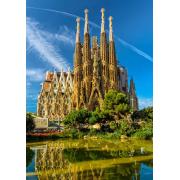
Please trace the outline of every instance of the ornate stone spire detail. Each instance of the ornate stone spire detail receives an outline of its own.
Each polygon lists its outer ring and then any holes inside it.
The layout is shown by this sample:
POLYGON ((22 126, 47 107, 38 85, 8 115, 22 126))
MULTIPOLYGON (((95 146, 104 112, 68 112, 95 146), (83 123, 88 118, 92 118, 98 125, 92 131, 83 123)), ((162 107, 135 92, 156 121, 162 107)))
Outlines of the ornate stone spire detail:
POLYGON ((109 18, 109 41, 113 41, 113 32, 112 23, 113 17, 111 15, 109 18))
POLYGON ((53 80, 56 81, 57 81, 57 73, 55 69, 54 68, 53 76, 53 80))
POLYGON ((85 16, 85 23, 84 30, 84 34, 89 33, 88 20, 88 9, 86 9, 84 10, 85 16))
POLYGON ((59 81, 62 86, 62 90, 64 93, 65 87, 65 80, 64 71, 62 67, 61 71, 59 81))
POLYGON ((133 111, 137 111, 138 109, 138 99, 136 95, 135 85, 133 79, 131 79, 130 82, 129 96, 130 100, 129 98, 130 104, 130 105, 133 111))
POLYGON ((104 16, 105 9, 103 7, 101 10, 102 15, 101 13, 101 33, 105 32, 105 14, 104 16))
POLYGON ((76 38, 76 43, 79 43, 80 41, 80 18, 79 17, 76 19, 77 25, 76 38))
POLYGON ((73 88, 73 83, 72 78, 71 74, 72 76, 70 67, 68 67, 67 77, 66 81, 67 85, 68 83, 71 89, 70 90, 74 89, 73 88))

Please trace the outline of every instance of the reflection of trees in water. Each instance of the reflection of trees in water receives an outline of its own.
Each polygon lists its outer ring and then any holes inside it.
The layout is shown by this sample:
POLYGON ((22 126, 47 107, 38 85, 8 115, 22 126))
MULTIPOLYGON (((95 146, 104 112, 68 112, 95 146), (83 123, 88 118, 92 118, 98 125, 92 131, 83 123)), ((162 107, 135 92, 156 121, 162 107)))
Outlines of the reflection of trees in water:
MULTIPOLYGON (((127 164, 115 165, 109 168, 95 168, 91 165, 91 161, 87 160, 110 159, 122 157, 132 157, 132 153, 133 152, 123 151, 122 150, 116 151, 105 151, 91 150, 87 151, 83 148, 77 149, 79 148, 64 149, 59 146, 47 146, 47 149, 41 149, 37 150, 35 168, 38 175, 39 179, 99 179, 116 179, 120 179, 125 180, 131 179, 136 176, 136 180, 139 178, 139 174, 140 164, 138 163, 131 163, 127 164), (70 164, 73 163, 81 162, 83 161, 87 161, 90 167, 88 170, 79 168, 76 164, 70 164)), ((134 150, 133 155, 139 155, 141 150, 134 150)), ((86 165, 88 164, 83 164, 86 165)))
POLYGON ((126 164, 122 165, 117 165, 110 168, 103 168, 87 170, 85 171, 81 170, 75 171, 77 170, 73 170, 73 173, 71 170, 67 173, 62 173, 62 174, 55 171, 53 172, 55 173, 43 173, 38 175, 39 179, 60 179, 58 180, 65 179, 83 179, 81 180, 88 179, 110 179, 129 180, 133 179, 133 176, 136 180, 139 179, 140 179, 139 170, 140 172, 140 164, 136 165, 136 166, 133 164, 126 164))
POLYGON ((26 147, 26 167, 28 167, 30 163, 31 163, 34 156, 34 152, 28 147, 26 147))
POLYGON ((101 160, 106 159, 121 158, 125 158, 132 157, 136 156, 147 155, 151 154, 151 152, 143 152, 143 154, 142 155, 141 150, 130 150, 132 151, 116 150, 117 151, 113 150, 114 151, 108 150, 101 151, 99 150, 88 150, 88 151, 84 148, 72 148, 70 149, 64 149, 63 151, 64 157, 70 161, 71 162, 76 162, 92 160, 101 160))
MULTIPOLYGON (((71 178, 75 177, 75 179, 83 179, 81 180, 88 179, 105 179, 110 180, 114 179, 125 180, 129 180, 133 179, 133 176, 136 180, 140 179, 140 173, 139 175, 140 169, 140 164, 124 164, 122 165, 118 165, 108 168, 90 169, 92 170, 81 171, 73 173, 68 174, 69 175, 68 177, 71 178)), ((67 176, 68 175, 66 173, 65 176, 66 178, 67 176)))
MULTIPOLYGON (((139 179, 140 164, 139 163, 119 164, 122 163, 116 160, 119 159, 124 158, 128 161, 129 157, 141 156, 152 154, 151 152, 141 152, 141 146, 137 143, 131 142, 119 143, 121 142, 103 141, 93 141, 75 140, 71 141, 57 141, 48 143, 44 145, 33 147, 32 148, 34 151, 35 148, 35 170, 37 175, 39 179, 66 179, 116 179, 120 179, 125 180, 132 179, 132 177, 136 177, 133 179, 139 179), (112 165, 113 160, 116 165, 112 165), (110 163, 111 165, 107 165, 110 163)), ((148 166, 152 166, 152 161, 144 161, 148 166)), ((34 156, 31 155, 32 149, 30 154, 29 150, 29 160, 34 156)), ((146 149, 146 144, 141 145, 146 149)))
POLYGON ((153 168, 153 160, 147 160, 149 161, 144 161, 143 164, 144 164, 152 168, 153 168))

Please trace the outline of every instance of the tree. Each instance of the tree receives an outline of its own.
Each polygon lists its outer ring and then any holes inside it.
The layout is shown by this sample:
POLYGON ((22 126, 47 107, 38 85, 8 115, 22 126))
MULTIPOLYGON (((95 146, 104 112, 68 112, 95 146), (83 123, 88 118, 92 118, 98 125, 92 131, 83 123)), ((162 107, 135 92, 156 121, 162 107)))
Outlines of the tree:
POLYGON ((130 112, 130 108, 129 104, 128 97, 124 94, 115 90, 109 90, 107 94, 105 96, 103 104, 103 111, 107 112, 116 119, 120 119, 124 117, 126 114, 130 112))
POLYGON ((86 109, 83 109, 79 110, 74 110, 69 113, 65 118, 64 121, 64 125, 66 125, 68 127, 78 128, 78 129, 80 128, 80 124, 84 124, 87 123, 87 120, 90 115, 90 114, 86 109))
POLYGON ((31 113, 26 113, 26 132, 30 132, 30 131, 34 130, 35 126, 34 120, 35 116, 31 113))
POLYGON ((136 132, 135 130, 134 136, 139 138, 148 139, 153 137, 153 107, 148 107, 146 108, 145 108, 139 111, 134 112, 131 117, 132 117, 133 121, 134 121, 133 126, 136 127, 136 132))
POLYGON ((108 118, 109 120, 109 115, 107 111, 102 111, 104 110, 101 111, 98 106, 95 111, 91 112, 91 115, 89 119, 89 123, 91 124, 102 123, 106 121, 108 118))
POLYGON ((133 121, 141 121, 139 120, 144 121, 152 121, 153 119, 153 107, 148 107, 141 110, 137 111, 136 111, 132 114, 131 119, 132 117, 133 121))
POLYGON ((143 124, 144 125, 137 130, 136 131, 134 134, 134 136, 140 138, 144 139, 148 139, 153 137, 153 123, 151 122, 145 122, 147 123, 143 124))

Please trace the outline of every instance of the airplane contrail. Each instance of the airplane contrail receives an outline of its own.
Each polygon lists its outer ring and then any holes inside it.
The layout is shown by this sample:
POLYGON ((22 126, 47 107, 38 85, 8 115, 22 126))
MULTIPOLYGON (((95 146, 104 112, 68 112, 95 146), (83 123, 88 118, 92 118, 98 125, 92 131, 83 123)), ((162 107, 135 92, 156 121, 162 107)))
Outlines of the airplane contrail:
MULTIPOLYGON (((114 36, 120 43, 134 52, 139 55, 143 57, 148 60, 148 61, 153 62, 153 58, 149 55, 141 50, 130 44, 117 36, 114 36)), ((62 11, 58 11, 53 9, 40 8, 34 7, 30 7, 30 6, 26 8, 31 9, 32 9, 44 11, 50 12, 57 13, 67 16, 75 18, 80 17, 84 22, 85 20, 84 18, 77 15, 62 11)), ((91 21, 89 21, 89 24, 94 27, 97 28, 99 28, 100 30, 101 27, 95 23, 91 21)), ((107 32, 109 31, 107 30, 106 30, 107 32)))

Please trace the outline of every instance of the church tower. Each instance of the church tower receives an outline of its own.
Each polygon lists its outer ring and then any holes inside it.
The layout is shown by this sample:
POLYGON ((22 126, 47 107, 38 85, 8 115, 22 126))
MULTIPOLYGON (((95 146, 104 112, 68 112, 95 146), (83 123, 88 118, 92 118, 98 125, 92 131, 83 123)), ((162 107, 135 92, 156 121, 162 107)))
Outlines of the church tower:
POLYGON ((93 38, 93 45, 92 43, 93 51, 93 69, 92 88, 88 106, 89 110, 93 110, 97 107, 101 107, 103 99, 102 90, 103 92, 102 87, 101 74, 100 67, 101 67, 99 46, 98 45, 97 38, 95 35, 93 38))
POLYGON ((91 55, 90 38, 89 31, 88 14, 88 9, 85 9, 85 21, 84 32, 84 36, 83 53, 83 77, 84 83, 83 83, 86 96, 85 94, 85 101, 86 105, 88 103, 91 91, 92 83, 91 84, 92 78, 92 66, 91 55))
POLYGON ((133 111, 137 111, 138 109, 138 99, 136 95, 135 86, 133 79, 131 79, 130 82, 129 95, 130 107, 131 107, 133 111))
POLYGON ((108 59, 108 46, 106 37, 105 26, 105 16, 104 14, 105 10, 103 7, 101 10, 101 27, 100 44, 100 53, 102 68, 102 86, 103 94, 108 91, 109 80, 109 76, 108 59))
POLYGON ((112 89, 116 89, 116 90, 118 89, 117 78, 117 63, 115 50, 115 46, 113 36, 112 20, 113 19, 111 15, 109 18, 109 71, 110 87, 112 89))
POLYGON ((80 39, 80 18, 77 18, 76 20, 77 24, 76 39, 75 49, 74 58, 74 87, 73 91, 74 89, 73 96, 73 102, 72 106, 77 109, 79 108, 80 100, 81 86, 81 82, 83 77, 82 76, 82 55, 80 39))
POLYGON ((92 46, 90 40, 91 40, 89 30, 88 13, 88 9, 85 9, 84 14, 85 12, 84 36, 83 43, 80 39, 80 18, 76 18, 76 36, 74 53, 73 57, 74 65, 73 71, 68 70, 68 72, 60 71, 62 72, 47 72, 46 75, 45 80, 42 84, 42 88, 38 97, 37 108, 37 112, 38 116, 47 118, 50 120, 63 120, 66 115, 73 110, 77 110, 85 108, 91 111, 96 109, 96 107, 102 108, 103 100, 106 93, 111 89, 116 90, 125 94, 128 96, 130 105, 132 110, 134 111, 138 110, 138 100, 136 94, 134 81, 131 78, 130 85, 130 89, 128 86, 128 73, 125 67, 118 65, 116 55, 115 48, 115 44, 113 35, 112 16, 109 17, 109 40, 106 35, 105 26, 105 11, 103 7, 101 10, 101 24, 100 41, 99 45, 97 36, 92 36, 92 46))

